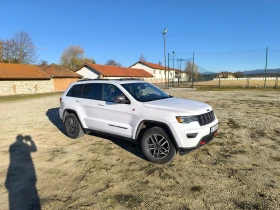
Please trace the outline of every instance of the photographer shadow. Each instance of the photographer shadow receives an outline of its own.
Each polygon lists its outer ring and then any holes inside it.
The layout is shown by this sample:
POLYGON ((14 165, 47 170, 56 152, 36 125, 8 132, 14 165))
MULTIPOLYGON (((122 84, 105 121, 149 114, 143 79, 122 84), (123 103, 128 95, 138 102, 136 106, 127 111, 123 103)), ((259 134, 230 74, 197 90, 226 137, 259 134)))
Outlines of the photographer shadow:
POLYGON ((9 204, 10 210, 25 210, 29 209, 36 210, 41 209, 39 196, 36 187, 36 174, 34 165, 32 160, 31 153, 37 151, 36 145, 30 136, 26 136, 18 135, 15 142, 11 145, 9 149, 10 157, 10 163, 7 174, 5 185, 9 193, 9 204))

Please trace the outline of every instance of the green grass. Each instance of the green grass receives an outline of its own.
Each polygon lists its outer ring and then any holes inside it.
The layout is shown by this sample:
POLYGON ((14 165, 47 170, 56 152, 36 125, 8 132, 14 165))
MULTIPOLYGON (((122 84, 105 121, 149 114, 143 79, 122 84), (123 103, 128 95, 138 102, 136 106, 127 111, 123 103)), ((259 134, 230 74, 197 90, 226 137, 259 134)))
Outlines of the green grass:
POLYGON ((59 101, 59 96, 62 95, 63 92, 53 92, 51 93, 45 93, 29 94, 22 94, 14 95, 4 96, 0 96, 0 103, 2 102, 6 102, 22 100, 37 98, 40 98, 49 96, 53 96, 57 95, 59 101))

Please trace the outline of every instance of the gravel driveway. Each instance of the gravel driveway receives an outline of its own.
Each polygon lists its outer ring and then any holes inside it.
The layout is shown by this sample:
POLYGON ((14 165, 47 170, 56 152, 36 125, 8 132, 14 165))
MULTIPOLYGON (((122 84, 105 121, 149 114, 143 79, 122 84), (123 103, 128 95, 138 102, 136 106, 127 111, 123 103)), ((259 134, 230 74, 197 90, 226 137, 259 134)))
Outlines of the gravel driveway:
POLYGON ((170 95, 206 102, 213 107, 220 121, 219 135, 213 142, 184 156, 177 156, 174 161, 166 165, 158 165, 148 162, 144 159, 138 146, 122 140, 93 134, 85 136, 78 140, 69 139, 64 133, 64 129, 58 115, 59 95, 50 96, 18 101, 0 103, 1 134, 0 149, 1 158, 0 167, 0 209, 18 208, 23 209, 32 208, 53 209, 226 209, 280 209, 280 92, 276 91, 192 91, 184 89, 168 89, 170 95))

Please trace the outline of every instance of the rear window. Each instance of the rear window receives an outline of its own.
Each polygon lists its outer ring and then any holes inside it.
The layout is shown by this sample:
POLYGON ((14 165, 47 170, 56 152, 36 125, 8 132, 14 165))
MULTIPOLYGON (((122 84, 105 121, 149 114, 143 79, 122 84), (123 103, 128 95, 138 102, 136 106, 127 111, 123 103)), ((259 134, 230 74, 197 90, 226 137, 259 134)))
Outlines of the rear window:
POLYGON ((70 97, 74 97, 81 98, 84 85, 85 84, 80 84, 76 85, 73 85, 72 87, 68 92, 66 96, 70 97))

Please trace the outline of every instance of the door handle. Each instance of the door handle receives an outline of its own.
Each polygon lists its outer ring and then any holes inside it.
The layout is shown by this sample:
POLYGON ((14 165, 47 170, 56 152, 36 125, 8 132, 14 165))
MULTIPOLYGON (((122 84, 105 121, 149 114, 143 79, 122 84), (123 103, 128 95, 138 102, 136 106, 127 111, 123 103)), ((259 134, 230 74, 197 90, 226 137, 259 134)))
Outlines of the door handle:
POLYGON ((97 105, 101 106, 105 106, 105 104, 100 103, 97 105))
POLYGON ((77 103, 81 103, 81 100, 76 100, 77 103))

